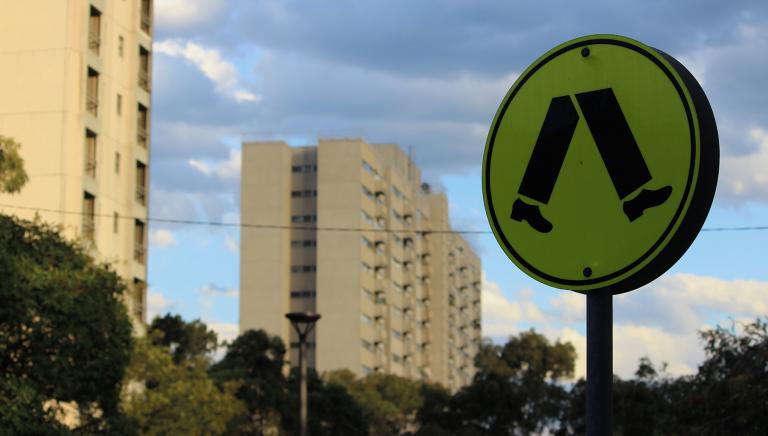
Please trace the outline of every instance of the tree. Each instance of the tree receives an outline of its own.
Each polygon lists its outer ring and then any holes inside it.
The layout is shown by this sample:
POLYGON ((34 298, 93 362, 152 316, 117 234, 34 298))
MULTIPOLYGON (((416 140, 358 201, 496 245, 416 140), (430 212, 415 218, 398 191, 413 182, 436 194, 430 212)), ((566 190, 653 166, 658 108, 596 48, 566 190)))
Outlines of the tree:
POLYGON ((153 344, 168 348, 172 354, 174 363, 178 364, 184 361, 188 361, 194 358, 204 358, 210 353, 216 350, 218 343, 217 334, 213 331, 208 329, 204 323, 198 320, 187 323, 178 315, 167 314, 163 317, 157 317, 152 321, 149 331, 159 333, 151 336, 153 344))
MULTIPOLYGON (((178 365, 173 362, 172 355, 168 349, 153 344, 157 337, 138 339, 126 376, 125 400, 123 407, 126 414, 134 418, 141 435, 187 434, 206 435, 224 433, 231 418, 245 410, 244 405, 234 396, 240 384, 236 381, 223 382, 220 388, 208 376, 206 371, 207 361, 201 357, 195 357, 178 365)), ((153 336, 160 336, 156 331, 153 336)))
MULTIPOLYGON (((308 417, 308 434, 315 436, 355 436, 369 434, 370 426, 363 409, 349 393, 344 386, 321 379, 314 369, 308 369, 307 378, 309 412, 308 417)), ((293 368, 287 384, 288 400, 282 410, 282 428, 288 434, 294 434, 298 426, 298 406, 299 402, 298 387, 298 368, 293 368)))
POLYGON ((421 412, 418 416, 431 416, 425 429, 431 432, 426 434, 498 435, 534 434, 556 429, 567 405, 568 394, 558 381, 572 376, 576 357, 575 348, 569 343, 551 342, 542 335, 531 330, 510 338, 504 346, 496 345, 486 341, 482 344, 475 361, 477 372, 471 385, 464 387, 452 397, 442 420, 436 418, 436 410, 433 403, 430 415, 421 412), (440 421, 446 423, 440 428, 440 421))
POLYGON ((343 386, 363 409, 365 416, 371 423, 371 435, 392 435, 401 434, 415 425, 416 414, 422 404, 422 400, 419 382, 390 374, 372 373, 361 379, 356 378, 354 374, 346 369, 326 374, 326 380, 330 383, 343 386))
POLYGON ((246 410, 234 420, 233 425, 238 434, 262 434, 269 429, 279 427, 280 423, 280 413, 287 401, 286 382, 282 372, 284 364, 285 348, 280 337, 271 336, 262 330, 249 330, 241 335, 228 347, 226 355, 210 369, 211 376, 220 383, 238 380, 242 382, 237 392, 237 398, 244 402, 246 410))
POLYGON ((0 406, 0 428, 20 430, 17 411, 38 423, 42 427, 49 426, 53 431, 60 427, 52 418, 61 402, 74 402, 79 410, 79 428, 117 433, 121 420, 118 405, 122 378, 130 357, 131 341, 131 325, 121 298, 126 285, 109 266, 97 264, 76 244, 64 240, 55 229, 47 225, 0 215, 0 302, 0 406), (5 408, 16 394, 26 403, 23 410, 5 408))
POLYGON ((11 138, 0 135, 0 192, 11 193, 11 194, 19 192, 23 186, 28 180, 27 174, 24 168, 24 163, 23 159, 19 154, 20 144, 11 138))

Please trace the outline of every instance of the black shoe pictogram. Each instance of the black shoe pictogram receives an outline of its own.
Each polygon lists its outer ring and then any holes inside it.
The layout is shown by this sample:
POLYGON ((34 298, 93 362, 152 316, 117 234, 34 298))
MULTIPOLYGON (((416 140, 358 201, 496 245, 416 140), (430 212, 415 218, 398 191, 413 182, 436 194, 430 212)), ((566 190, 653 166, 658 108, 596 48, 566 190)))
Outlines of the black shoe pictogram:
POLYGON ((654 190, 643 189, 636 197, 631 200, 624 202, 623 208, 624 212, 631 222, 643 215, 644 211, 650 208, 658 206, 662 204, 668 199, 671 194, 672 190, 671 186, 667 186, 654 190))
POLYGON ((543 217, 538 206, 528 204, 517 198, 513 205, 510 218, 519 222, 526 221, 534 229, 542 233, 547 233, 551 231, 553 227, 551 223, 547 219, 543 217))

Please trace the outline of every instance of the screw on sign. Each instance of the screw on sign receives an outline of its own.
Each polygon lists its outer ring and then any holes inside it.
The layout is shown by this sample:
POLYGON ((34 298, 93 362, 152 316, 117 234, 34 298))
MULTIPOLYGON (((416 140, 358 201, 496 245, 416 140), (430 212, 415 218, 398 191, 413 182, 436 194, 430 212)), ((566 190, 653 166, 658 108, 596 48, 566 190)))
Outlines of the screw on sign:
POLYGON ((700 85, 686 68, 668 54, 626 37, 611 35, 591 35, 568 41, 545 53, 524 71, 504 98, 490 127, 483 162, 483 192, 487 215, 496 239, 511 261, 532 278, 550 286, 588 294, 588 397, 590 434, 606 434, 598 429, 610 429, 610 401, 602 406, 591 401, 589 391, 603 374, 594 373, 596 363, 609 380, 597 386, 610 398, 611 295, 640 288, 665 272, 683 255, 701 229, 712 202, 718 175, 719 151, 717 132, 712 110, 700 85), (594 418, 596 406, 609 416, 603 420, 594 418))

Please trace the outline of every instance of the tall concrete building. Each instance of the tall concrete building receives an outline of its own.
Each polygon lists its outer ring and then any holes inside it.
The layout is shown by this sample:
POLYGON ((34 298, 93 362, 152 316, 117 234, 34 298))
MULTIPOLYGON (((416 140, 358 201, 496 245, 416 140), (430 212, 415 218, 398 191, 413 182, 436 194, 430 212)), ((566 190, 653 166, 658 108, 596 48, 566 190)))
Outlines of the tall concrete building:
POLYGON ((0 135, 12 137, 22 145, 21 153, 30 179, 19 195, 0 194, 0 211, 26 218, 38 215, 45 221, 63 226, 66 237, 80 239, 98 259, 112 262, 116 270, 130 285, 126 303, 138 334, 144 330, 147 245, 147 224, 152 26, 152 0, 2 0, 0 19, 0 135))
POLYGON ((291 348, 290 361, 297 362, 297 336, 283 315, 292 311, 315 311, 323 315, 309 341, 309 364, 319 371, 347 368, 360 375, 376 371, 436 381, 453 390, 470 382, 474 372, 473 360, 481 340, 480 321, 480 261, 461 235, 451 232, 446 195, 433 193, 420 181, 420 171, 396 144, 369 144, 359 139, 320 140, 316 147, 291 147, 283 142, 251 142, 243 144, 241 204, 241 277, 240 330, 261 329, 280 336, 291 348))

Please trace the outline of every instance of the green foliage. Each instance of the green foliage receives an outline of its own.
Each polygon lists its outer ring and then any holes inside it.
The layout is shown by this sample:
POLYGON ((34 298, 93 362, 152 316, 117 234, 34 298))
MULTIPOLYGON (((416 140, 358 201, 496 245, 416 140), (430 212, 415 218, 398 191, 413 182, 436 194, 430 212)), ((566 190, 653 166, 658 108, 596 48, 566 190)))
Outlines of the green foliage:
POLYGON ((23 159, 19 154, 20 144, 11 138, 0 135, 0 192, 11 193, 11 194, 19 192, 24 185, 28 180, 27 174, 24 168, 24 163, 23 159))
POLYGON ((30 406, 24 410, 18 407, 4 410, 0 415, 0 428, 4 428, 29 415, 35 422, 48 423, 54 429, 59 427, 42 408, 40 401, 76 402, 80 409, 81 427, 105 432, 119 417, 118 405, 121 382, 130 356, 131 342, 131 324, 121 299, 125 286, 119 277, 107 266, 97 264, 76 245, 63 239, 56 230, 49 226, 0 215, 0 276, 2 280, 0 287, 0 368, 0 403, 9 403, 13 394, 30 406))
POLYGON ((125 398, 123 407, 127 415, 134 418, 141 434, 146 435, 191 434, 200 435, 223 434, 230 419, 244 410, 244 405, 234 397, 240 383, 236 381, 225 382, 219 387, 207 376, 205 359, 199 357, 188 360, 182 365, 175 365, 169 350, 153 344, 157 337, 138 339, 126 376, 125 398))
POLYGON ((414 425, 416 414, 423 402, 420 383, 409 379, 389 374, 373 373, 361 379, 357 379, 348 369, 326 373, 326 379, 329 383, 343 386, 363 409, 366 419, 370 421, 371 427, 370 435, 387 435, 400 434, 414 425))
POLYGON ((225 357, 210 369, 211 376, 220 383, 237 380, 242 382, 237 392, 237 397, 245 403, 246 411, 238 417, 233 425, 239 434, 261 434, 268 429, 279 426, 280 417, 279 413, 287 402, 286 381, 282 372, 284 364, 285 347, 279 337, 271 336, 262 330, 249 330, 238 337, 228 348, 225 357))
POLYGON ((218 343, 217 334, 213 331, 208 329, 206 325, 199 320, 195 320, 187 323, 178 315, 167 314, 163 317, 156 317, 152 322, 149 328, 150 332, 156 332, 160 334, 152 336, 154 345, 162 346, 171 350, 174 363, 178 364, 196 358, 204 358, 210 353, 216 350, 218 343))
MULTIPOLYGON (((321 379, 313 369, 308 369, 308 434, 315 436, 356 436, 368 434, 369 428, 369 422, 366 418, 362 407, 350 394, 344 386, 321 379)), ((299 405, 298 388, 298 368, 293 368, 288 383, 288 399, 282 411, 283 430, 288 434, 294 434, 298 426, 298 409, 299 405)))

